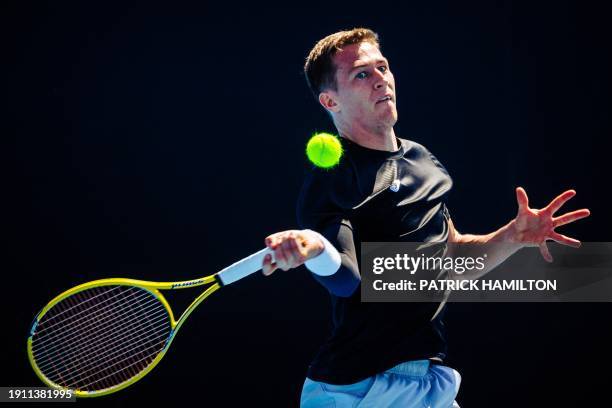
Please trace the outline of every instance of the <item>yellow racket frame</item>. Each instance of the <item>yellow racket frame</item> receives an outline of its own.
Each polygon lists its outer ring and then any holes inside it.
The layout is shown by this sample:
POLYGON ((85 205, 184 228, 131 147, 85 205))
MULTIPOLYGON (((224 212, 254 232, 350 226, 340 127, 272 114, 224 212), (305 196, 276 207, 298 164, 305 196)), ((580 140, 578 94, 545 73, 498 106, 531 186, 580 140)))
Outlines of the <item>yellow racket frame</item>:
POLYGON ((169 314, 172 330, 163 349, 145 369, 127 381, 110 388, 99 391, 72 390, 77 397, 94 397, 106 395, 119 391, 135 383, 152 370, 164 356, 178 331, 186 319, 201 302, 221 287, 221 283, 217 281, 217 274, 193 280, 173 282, 157 282, 120 278, 113 278, 91 281, 72 288, 60 294, 53 299, 37 314, 31 328, 27 343, 27 349, 28 357, 34 371, 41 380, 51 388, 67 390, 69 388, 62 387, 49 380, 41 371, 34 360, 32 346, 32 337, 39 321, 55 304, 72 295, 81 291, 97 287, 110 285, 133 286, 147 290, 163 304, 169 314), (188 288, 214 283, 197 297, 182 314, 177 321, 168 302, 159 290, 172 290, 188 288))

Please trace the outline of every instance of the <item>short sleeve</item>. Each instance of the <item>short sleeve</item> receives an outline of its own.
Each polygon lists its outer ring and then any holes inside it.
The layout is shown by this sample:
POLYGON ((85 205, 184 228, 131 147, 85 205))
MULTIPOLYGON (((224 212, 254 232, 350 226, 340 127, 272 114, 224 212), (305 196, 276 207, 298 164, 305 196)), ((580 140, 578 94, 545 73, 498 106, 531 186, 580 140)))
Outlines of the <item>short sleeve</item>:
POLYGON ((336 175, 332 174, 319 175, 315 173, 308 176, 299 197, 297 207, 297 214, 298 224, 301 229, 310 229, 323 235, 338 251, 341 257, 341 266, 337 272, 329 276, 321 276, 313 274, 314 278, 326 288, 331 294, 341 297, 350 297, 360 284, 360 277, 354 239, 353 227, 346 214, 348 212, 334 201, 330 189, 336 175))

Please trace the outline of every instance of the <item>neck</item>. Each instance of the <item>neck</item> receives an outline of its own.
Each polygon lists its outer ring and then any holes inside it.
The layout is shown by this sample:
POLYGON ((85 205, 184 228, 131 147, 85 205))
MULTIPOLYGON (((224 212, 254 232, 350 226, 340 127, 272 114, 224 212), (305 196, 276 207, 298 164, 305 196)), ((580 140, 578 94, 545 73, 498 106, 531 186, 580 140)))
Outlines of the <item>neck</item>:
POLYGON ((370 130, 354 128, 350 128, 345 126, 337 126, 340 124, 335 124, 341 136, 357 144, 370 149, 386 151, 395 151, 399 149, 393 127, 386 127, 374 130, 370 130))

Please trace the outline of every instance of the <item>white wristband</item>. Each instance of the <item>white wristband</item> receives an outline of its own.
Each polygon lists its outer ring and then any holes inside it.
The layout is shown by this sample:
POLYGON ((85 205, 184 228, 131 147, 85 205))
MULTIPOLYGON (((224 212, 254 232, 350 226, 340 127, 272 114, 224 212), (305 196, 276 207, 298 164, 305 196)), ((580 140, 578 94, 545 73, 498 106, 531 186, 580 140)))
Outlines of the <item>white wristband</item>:
POLYGON ((324 244, 324 250, 317 256, 305 262, 305 266, 313 273, 320 276, 329 276, 337 272, 341 265, 341 258, 339 253, 333 245, 322 235, 315 231, 311 231, 317 234, 324 244))

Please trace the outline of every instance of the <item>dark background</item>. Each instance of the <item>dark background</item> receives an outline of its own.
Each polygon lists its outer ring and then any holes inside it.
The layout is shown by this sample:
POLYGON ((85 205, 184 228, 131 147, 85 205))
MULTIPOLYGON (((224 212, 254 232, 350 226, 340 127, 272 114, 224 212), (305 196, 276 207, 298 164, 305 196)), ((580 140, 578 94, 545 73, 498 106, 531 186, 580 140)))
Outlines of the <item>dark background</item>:
MULTIPOLYGON (((584 241, 610 241, 609 193, 610 81, 609 15, 603 7, 585 2, 420 2, 411 6, 382 2, 337 2, 267 5, 262 3, 136 4, 4 1, 0 14, 2 57, 3 220, 2 297, 3 318, 0 386, 41 386, 26 360, 26 337, 32 317, 54 295, 81 282, 102 277, 129 277, 153 280, 182 280, 210 274, 262 247, 265 235, 296 226, 294 205, 307 165, 303 152, 307 138, 314 130, 335 130, 309 93, 301 72, 304 57, 319 38, 338 30, 364 25, 377 31, 396 78, 400 118, 395 133, 426 145, 447 168, 456 182, 448 206, 460 232, 488 233, 508 222, 516 213, 515 186, 525 186, 533 207, 542 207, 563 190, 574 187, 578 193, 563 210, 590 207, 593 216, 559 230, 584 241)), ((268 278, 256 275, 213 296, 190 317, 160 365, 143 380, 116 395, 78 403, 127 406, 148 401, 214 406, 297 406, 307 364, 329 329, 328 295, 302 268, 268 278)), ((607 406, 611 333, 609 304, 530 304, 450 304, 447 315, 450 345, 449 363, 463 374, 459 401, 462 407, 607 406)))

